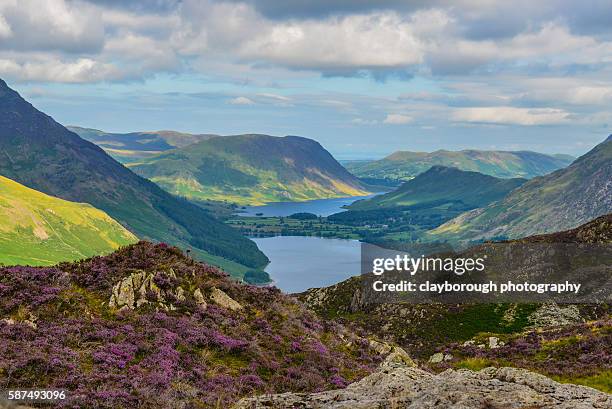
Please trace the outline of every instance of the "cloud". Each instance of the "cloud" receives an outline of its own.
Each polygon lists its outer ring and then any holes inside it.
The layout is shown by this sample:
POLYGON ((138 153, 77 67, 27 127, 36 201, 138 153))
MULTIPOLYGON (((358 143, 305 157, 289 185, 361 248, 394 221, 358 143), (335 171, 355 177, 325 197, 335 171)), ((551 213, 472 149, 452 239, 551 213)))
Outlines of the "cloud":
POLYGON ((230 100, 229 103, 233 105, 251 105, 255 104, 255 102, 249 98, 241 96, 239 97, 237 97, 230 100))
POLYGON ((480 123, 529 126, 538 125, 547 125, 560 124, 568 122, 570 114, 564 110, 549 108, 519 108, 505 106, 507 107, 482 107, 464 108, 456 109, 452 115, 452 120, 457 122, 480 123))
POLYGON ((294 69, 306 69, 317 70, 328 73, 392 68, 401 68, 420 63, 423 57, 422 45, 412 32, 411 27, 396 14, 379 14, 350 16, 322 21, 311 21, 282 23, 270 27, 261 34, 240 46, 238 51, 243 58, 277 64, 294 69))
POLYGON ((357 118, 355 118, 351 120, 351 123, 357 125, 374 125, 378 124, 378 121, 373 119, 357 118))
POLYGON ((413 117, 401 114, 388 114, 382 123, 386 124, 395 125, 400 125, 407 124, 413 121, 413 117))
POLYGON ((74 61, 68 62, 51 59, 41 59, 24 62, 17 62, 13 60, 0 58, 0 74, 27 81, 45 81, 54 82, 77 83, 99 82, 100 81, 124 78, 126 74, 111 64, 102 63, 86 58, 81 58, 74 61))

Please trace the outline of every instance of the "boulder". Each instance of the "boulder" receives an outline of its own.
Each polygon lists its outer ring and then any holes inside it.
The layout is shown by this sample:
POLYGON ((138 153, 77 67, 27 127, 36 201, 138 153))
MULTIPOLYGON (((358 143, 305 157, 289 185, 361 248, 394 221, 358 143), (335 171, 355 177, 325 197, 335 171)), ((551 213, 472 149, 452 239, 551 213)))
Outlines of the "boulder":
POLYGON ((225 293, 221 290, 214 287, 210 296, 210 300, 222 307, 234 311, 239 310, 243 308, 241 304, 240 304, 225 293))

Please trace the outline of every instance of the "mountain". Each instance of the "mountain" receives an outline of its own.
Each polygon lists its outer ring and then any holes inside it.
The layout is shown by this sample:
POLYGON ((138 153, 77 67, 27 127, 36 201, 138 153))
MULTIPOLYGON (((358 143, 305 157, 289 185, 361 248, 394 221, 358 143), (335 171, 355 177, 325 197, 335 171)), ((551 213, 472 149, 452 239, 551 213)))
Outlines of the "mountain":
POLYGON ((88 204, 75 203, 56 198, 26 187, 0 175, 0 217, 3 221, 0 225, 0 263, 7 265, 19 264, 36 265, 50 265, 62 261, 77 260, 99 254, 109 253, 119 247, 136 242, 137 238, 105 213, 88 204))
POLYGON ((507 179, 498 178, 480 173, 436 165, 412 179, 404 183, 397 189, 391 192, 368 199, 359 201, 348 207, 352 210, 370 210, 374 209, 413 205, 439 201, 459 201, 468 206, 475 207, 480 207, 502 198, 507 194, 528 180, 519 178, 507 179))
POLYGON ((471 150, 455 151, 439 150, 432 153, 422 152, 398 151, 380 160, 368 162, 358 162, 346 163, 347 169, 360 178, 392 180, 408 180, 436 165, 452 167, 468 171, 473 171, 501 178, 530 178, 546 174, 569 165, 574 158, 568 155, 549 155, 528 151, 489 151, 471 150))
POLYGON ((107 256, 42 268, 14 267, 0 269, 0 371, 3 387, 13 389, 31 387, 67 390, 64 405, 75 408, 228 408, 243 396, 291 391, 310 392, 339 388, 372 372, 382 358, 369 342, 336 323, 322 320, 274 287, 259 287, 240 284, 219 270, 186 257, 177 249, 163 244, 140 242, 107 256))
POLYGON ((101 147, 110 155, 117 160, 123 163, 130 162, 155 155, 165 151, 186 146, 207 139, 217 135, 203 134, 192 134, 173 131, 157 131, 122 133, 110 133, 95 129, 76 126, 67 126, 67 129, 77 134, 82 138, 95 144, 101 147))
POLYGON ((463 214, 432 231, 432 236, 437 239, 442 238, 456 240, 479 240, 497 237, 508 238, 518 238, 535 234, 548 233, 572 228, 604 214, 612 212, 612 136, 568 166, 545 176, 534 178, 512 192, 506 197, 485 207, 463 214))
POLYGON ((345 169, 317 142, 306 138, 294 136, 277 137, 257 134, 216 137, 128 165, 134 172, 155 182, 172 193, 192 199, 226 200, 242 204, 262 205, 268 202, 297 201, 326 198, 365 195, 369 193, 366 186, 345 169))
POLYGON ((196 256, 222 265, 227 258, 234 263, 226 264, 235 271, 246 270, 241 265, 252 267, 261 267, 269 261, 257 248, 254 243, 212 217, 200 207, 170 195, 153 183, 136 175, 106 154, 101 148, 84 140, 29 104, 17 93, 0 80, 0 174, 41 192, 67 200, 88 203, 102 210, 140 238, 166 242, 185 247, 192 247, 196 256))

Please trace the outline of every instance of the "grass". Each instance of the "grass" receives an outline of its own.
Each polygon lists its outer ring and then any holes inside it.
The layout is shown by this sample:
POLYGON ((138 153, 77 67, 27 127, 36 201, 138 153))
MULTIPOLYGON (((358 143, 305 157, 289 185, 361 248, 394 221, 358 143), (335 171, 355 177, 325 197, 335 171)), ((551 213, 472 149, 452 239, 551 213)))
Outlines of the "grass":
POLYGON ((106 254, 122 246, 136 242, 137 238, 104 212, 87 204, 70 202, 47 195, 0 176, 0 219, 4 220, 0 227, 0 263, 7 265, 51 265, 61 261, 77 260, 98 254, 106 254))
POLYGON ((552 379, 562 383, 569 383, 581 385, 591 387, 607 393, 612 393, 612 370, 608 370, 603 372, 596 375, 584 377, 565 377, 553 376, 552 379))

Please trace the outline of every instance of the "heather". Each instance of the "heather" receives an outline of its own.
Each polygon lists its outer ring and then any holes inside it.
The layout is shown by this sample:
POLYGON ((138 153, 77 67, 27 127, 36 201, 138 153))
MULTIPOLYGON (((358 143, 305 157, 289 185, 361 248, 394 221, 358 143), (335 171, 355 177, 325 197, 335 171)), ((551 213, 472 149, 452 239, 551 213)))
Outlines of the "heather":
POLYGON ((65 407, 127 408, 150 407, 223 407, 246 395, 292 391, 312 392, 341 387, 367 374, 377 365, 379 358, 368 348, 368 343, 337 324, 321 320, 275 288, 248 286, 232 281, 221 270, 188 259, 177 248, 141 242, 104 257, 98 257, 48 268, 12 267, 0 269, 0 389, 36 387, 60 388, 69 391, 65 407), (111 308, 108 303, 114 285, 126 277, 137 272, 152 274, 154 283, 165 295, 163 300, 153 291, 146 292, 146 303, 137 308, 111 308), (207 297, 217 288, 242 305, 241 309, 235 311, 216 304, 207 297), (199 303, 193 295, 199 288, 207 303, 199 303), (184 295, 170 296, 180 287, 184 295))
POLYGON ((612 321, 609 317, 591 322, 560 327, 527 331, 520 334, 501 336, 503 344, 497 348, 489 348, 481 345, 490 334, 483 335, 483 339, 476 339, 475 343, 461 344, 453 344, 439 350, 444 353, 453 355, 453 359, 433 366, 437 371, 451 367, 477 370, 490 366, 511 366, 529 369, 543 374, 560 381, 587 385, 611 393, 612 388, 612 321))

